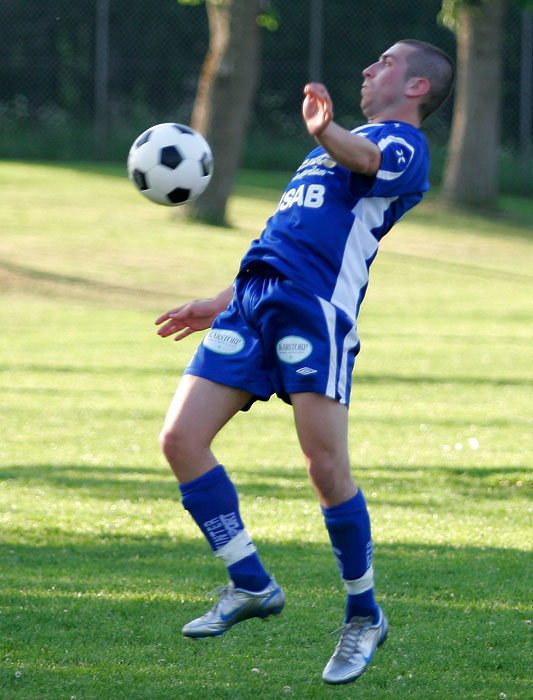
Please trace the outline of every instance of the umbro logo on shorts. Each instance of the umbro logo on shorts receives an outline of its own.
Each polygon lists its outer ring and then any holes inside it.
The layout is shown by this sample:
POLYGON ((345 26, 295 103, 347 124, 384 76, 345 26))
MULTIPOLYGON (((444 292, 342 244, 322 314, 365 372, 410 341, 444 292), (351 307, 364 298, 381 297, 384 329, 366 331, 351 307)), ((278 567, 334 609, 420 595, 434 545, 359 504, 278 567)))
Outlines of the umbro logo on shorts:
POLYGON ((302 367, 304 368, 300 368, 295 372, 304 375, 308 375, 310 374, 317 373, 317 371, 318 370, 307 367, 302 367))

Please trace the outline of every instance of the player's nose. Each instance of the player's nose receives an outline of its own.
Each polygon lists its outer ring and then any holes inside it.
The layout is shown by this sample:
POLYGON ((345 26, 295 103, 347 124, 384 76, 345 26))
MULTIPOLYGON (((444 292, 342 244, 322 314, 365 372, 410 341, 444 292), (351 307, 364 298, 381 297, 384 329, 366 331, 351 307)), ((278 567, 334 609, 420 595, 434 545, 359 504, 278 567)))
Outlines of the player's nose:
POLYGON ((367 78, 368 77, 372 77, 375 67, 378 64, 374 63, 364 69, 362 72, 363 77, 367 78))

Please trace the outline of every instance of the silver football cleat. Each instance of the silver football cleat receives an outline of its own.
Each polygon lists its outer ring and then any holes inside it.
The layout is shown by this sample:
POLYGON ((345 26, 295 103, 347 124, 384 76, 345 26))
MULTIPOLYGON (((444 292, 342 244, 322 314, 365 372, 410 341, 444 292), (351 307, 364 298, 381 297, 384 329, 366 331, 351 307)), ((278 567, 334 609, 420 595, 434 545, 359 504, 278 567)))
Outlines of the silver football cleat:
POLYGON ((182 630, 184 636, 198 638, 220 635, 237 623, 250 618, 256 617, 265 618, 272 614, 277 615, 282 611, 285 601, 285 595, 273 577, 263 591, 253 592, 235 587, 232 581, 227 585, 217 588, 212 593, 218 593, 218 600, 209 612, 185 625, 182 630))
POLYGON ((380 608, 377 622, 373 623, 370 617, 354 617, 333 633, 340 633, 340 638, 333 654, 323 672, 322 679, 329 684, 345 684, 356 680, 367 668, 377 647, 385 642, 388 631, 388 622, 380 608))

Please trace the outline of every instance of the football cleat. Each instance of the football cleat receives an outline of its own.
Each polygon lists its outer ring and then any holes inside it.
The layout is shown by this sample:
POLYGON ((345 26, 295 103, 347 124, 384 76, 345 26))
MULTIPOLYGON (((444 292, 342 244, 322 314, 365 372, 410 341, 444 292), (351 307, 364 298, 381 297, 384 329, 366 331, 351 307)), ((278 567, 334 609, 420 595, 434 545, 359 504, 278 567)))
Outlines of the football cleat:
POLYGON ((217 593, 219 597, 213 608, 204 615, 191 621, 183 627, 182 632, 185 637, 201 638, 220 635, 237 623, 252 617, 265 618, 272 614, 277 615, 282 611, 285 601, 285 595, 273 577, 268 585, 261 591, 253 592, 235 587, 232 581, 227 585, 218 587, 208 595, 217 593))
POLYGON ((388 622, 380 608, 378 620, 374 623, 371 617, 359 617, 355 616, 332 634, 340 634, 340 638, 333 654, 323 671, 322 678, 327 684, 343 684, 355 681, 367 668, 377 647, 385 642, 388 631, 388 622))

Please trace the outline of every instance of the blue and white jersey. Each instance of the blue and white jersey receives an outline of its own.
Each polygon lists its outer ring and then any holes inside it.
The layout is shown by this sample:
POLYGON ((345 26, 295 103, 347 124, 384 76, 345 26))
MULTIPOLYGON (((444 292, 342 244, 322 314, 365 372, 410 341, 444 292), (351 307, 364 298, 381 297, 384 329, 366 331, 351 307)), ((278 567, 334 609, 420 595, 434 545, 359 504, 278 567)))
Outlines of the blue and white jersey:
POLYGON ((257 260, 268 263, 295 283, 342 309, 352 318, 356 318, 368 284, 369 268, 378 251, 379 241, 406 212, 418 203, 428 188, 429 155, 425 138, 420 130, 406 123, 388 121, 381 123, 368 123, 351 132, 375 142, 382 152, 381 167, 374 177, 354 173, 334 161, 322 147, 315 148, 301 164, 286 189, 273 216, 269 219, 259 239, 253 242, 241 265, 241 270, 257 260))

